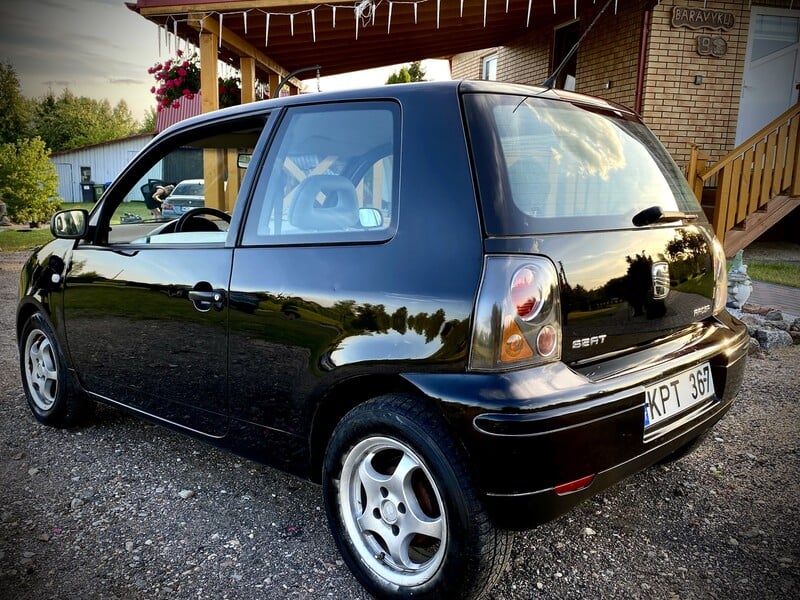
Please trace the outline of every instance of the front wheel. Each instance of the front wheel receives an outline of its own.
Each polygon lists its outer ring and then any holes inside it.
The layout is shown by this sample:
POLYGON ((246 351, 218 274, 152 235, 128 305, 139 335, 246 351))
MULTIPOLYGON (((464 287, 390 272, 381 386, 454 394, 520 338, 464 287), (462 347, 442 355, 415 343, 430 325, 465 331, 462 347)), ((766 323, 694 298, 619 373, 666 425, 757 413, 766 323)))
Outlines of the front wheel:
POLYGON ((334 431, 326 454, 323 488, 326 510, 334 538, 347 564, 362 584, 377 598, 479 598, 488 590, 503 571, 510 549, 510 533, 493 528, 475 489, 463 451, 455 442, 442 418, 424 405, 421 400, 406 396, 385 396, 358 406, 345 416, 334 431))
POLYGON ((47 425, 63 427, 76 424, 86 418, 91 411, 92 405, 74 386, 52 328, 46 318, 40 313, 34 313, 27 321, 23 329, 19 347, 21 373, 24 392, 29 405, 36 419, 47 425))

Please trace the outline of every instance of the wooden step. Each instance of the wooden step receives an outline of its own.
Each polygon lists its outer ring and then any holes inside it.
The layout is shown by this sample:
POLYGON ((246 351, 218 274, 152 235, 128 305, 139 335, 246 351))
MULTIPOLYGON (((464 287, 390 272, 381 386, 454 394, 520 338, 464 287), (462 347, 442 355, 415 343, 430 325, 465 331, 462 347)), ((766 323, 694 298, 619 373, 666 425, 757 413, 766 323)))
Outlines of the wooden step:
POLYGON ((730 230, 725 234, 723 246, 727 257, 731 257, 757 239, 783 218, 800 205, 800 197, 776 196, 769 201, 762 209, 749 215, 744 222, 738 224, 735 228, 730 230))

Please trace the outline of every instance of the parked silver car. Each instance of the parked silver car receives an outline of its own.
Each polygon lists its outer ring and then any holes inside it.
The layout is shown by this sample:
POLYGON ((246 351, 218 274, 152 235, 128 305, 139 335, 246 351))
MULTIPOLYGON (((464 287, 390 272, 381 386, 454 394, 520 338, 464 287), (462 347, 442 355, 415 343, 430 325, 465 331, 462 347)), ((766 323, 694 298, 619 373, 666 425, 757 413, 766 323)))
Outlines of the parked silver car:
POLYGON ((163 201, 162 208, 162 216, 170 218, 179 217, 193 208, 202 207, 205 205, 204 194, 204 179, 188 179, 182 181, 177 184, 171 194, 163 201))

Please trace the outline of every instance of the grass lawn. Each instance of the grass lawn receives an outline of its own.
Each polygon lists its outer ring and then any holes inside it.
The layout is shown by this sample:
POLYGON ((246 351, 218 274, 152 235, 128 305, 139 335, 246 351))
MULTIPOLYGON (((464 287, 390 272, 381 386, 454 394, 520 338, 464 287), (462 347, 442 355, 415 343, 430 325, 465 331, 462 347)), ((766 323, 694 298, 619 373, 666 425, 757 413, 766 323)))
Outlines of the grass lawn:
MULTIPOLYGON (((51 240, 52 236, 48 224, 43 224, 37 229, 22 229, 0 228, 0 251, 22 251, 31 250, 51 240)), ((152 218, 150 212, 143 202, 127 202, 120 206, 112 217, 112 224, 119 224, 121 216, 126 213, 138 216, 144 220, 152 218)), ((93 207, 95 203, 62 203, 62 209, 75 209, 82 208, 88 211, 93 207)))
POLYGON ((0 251, 20 251, 31 250, 51 240, 52 236, 48 226, 43 226, 37 229, 12 229, 0 228, 0 251))
POLYGON ((775 262, 751 262, 747 264, 747 273, 753 280, 766 282, 800 288, 800 265, 795 263, 775 262))

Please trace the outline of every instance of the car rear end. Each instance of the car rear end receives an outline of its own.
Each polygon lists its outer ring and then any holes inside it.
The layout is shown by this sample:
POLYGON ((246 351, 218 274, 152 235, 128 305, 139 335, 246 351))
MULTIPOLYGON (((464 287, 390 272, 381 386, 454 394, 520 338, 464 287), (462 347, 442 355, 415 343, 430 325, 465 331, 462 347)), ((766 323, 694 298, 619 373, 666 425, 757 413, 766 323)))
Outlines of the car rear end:
POLYGON ((196 180, 185 180, 178 183, 175 187, 172 192, 162 203, 162 215, 165 217, 179 217, 193 208, 204 207, 204 182, 201 178, 196 180))
POLYGON ((636 116, 624 108, 591 98, 550 90, 515 87, 485 88, 480 84, 464 84, 461 95, 485 230, 485 259, 475 312, 468 369, 486 401, 470 414, 473 432, 465 442, 476 458, 481 484, 497 510, 522 526, 543 522, 626 476, 674 453, 704 434, 727 411, 740 385, 749 340, 744 326, 726 312, 726 266, 724 253, 681 173, 657 139, 636 116))

